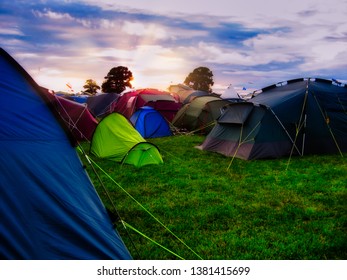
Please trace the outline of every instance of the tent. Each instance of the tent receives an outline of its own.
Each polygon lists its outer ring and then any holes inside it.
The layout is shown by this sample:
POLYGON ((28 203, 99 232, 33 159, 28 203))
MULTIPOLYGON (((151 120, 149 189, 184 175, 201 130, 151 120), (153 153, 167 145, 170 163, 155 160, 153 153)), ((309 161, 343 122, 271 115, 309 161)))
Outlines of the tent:
POLYGON ((176 95, 177 97, 178 95, 178 99, 182 104, 186 98, 192 93, 195 91, 195 90, 184 84, 174 84, 176 85, 171 85, 168 87, 168 91, 171 93, 176 95))
POLYGON ((213 95, 208 92, 204 91, 197 90, 195 91, 194 91, 187 96, 182 103, 185 104, 189 103, 195 99, 195 98, 203 96, 215 96, 213 95))
POLYGON ((224 99, 235 99, 237 100, 242 98, 240 96, 235 89, 231 83, 223 93, 222 93, 220 97, 224 99))
POLYGON ((107 212, 85 170, 72 143, 72 139, 70 133, 50 102, 41 89, 22 67, 4 50, 0 49, 0 185, 1 192, 0 199, 0 213, 1 217, 0 228, 0 259, 58 260, 67 259, 132 259, 119 234, 114 229, 107 212))
POLYGON ((144 106, 149 106, 155 109, 170 123, 178 111, 182 107, 182 103, 178 101, 178 97, 168 92, 162 91, 155 89, 140 89, 135 91, 126 93, 121 96, 118 101, 114 103, 112 112, 113 111, 120 113, 129 119, 133 115, 135 111, 144 106))
POLYGON ((151 107, 147 106, 142 107, 133 114, 130 119, 136 130, 140 133, 142 137, 147 138, 152 138, 170 136, 173 134, 168 123, 162 115, 157 111, 151 107))
POLYGON ((132 164, 133 166, 139 167, 151 164, 161 164, 163 161, 158 149, 154 144, 147 142, 125 117, 118 113, 114 112, 103 118, 99 123, 95 131, 92 139, 90 151, 98 157, 107 159, 122 163, 132 164))
MULTIPOLYGON (((70 94, 66 94, 61 97, 63 97, 67 99, 71 100, 75 102, 83 104, 88 102, 87 101, 87 100, 89 96, 87 95, 79 95, 81 94, 75 95, 70 94)), ((59 92, 57 93, 55 94, 60 96, 59 92)))
POLYGON ((216 125, 199 147, 204 150, 218 152, 227 156, 233 156, 245 159, 276 158, 289 155, 324 154, 341 154, 347 151, 347 86, 324 79, 301 78, 277 84, 264 88, 248 102, 231 104, 225 110, 218 120, 216 125))
POLYGON ((175 117, 172 122, 173 126, 179 129, 184 129, 190 131, 198 131, 199 133, 206 134, 211 130, 213 126, 215 121, 219 116, 221 112, 221 108, 226 105, 230 103, 230 102, 226 100, 222 100, 221 98, 209 95, 210 96, 204 96, 196 97, 193 101, 189 103, 184 105, 177 113, 175 117))
POLYGON ((98 122, 90 112, 86 104, 82 104, 59 96, 54 95, 55 98, 56 108, 60 115, 60 116, 64 121, 73 135, 74 135, 75 139, 79 141, 90 141, 94 131, 98 123, 98 122))
POLYGON ((97 95, 89 96, 87 97, 86 102, 90 111, 92 112, 94 116, 98 117, 102 117, 112 112, 112 107, 115 102, 119 99, 120 95, 121 94, 115 93, 102 93, 97 95))

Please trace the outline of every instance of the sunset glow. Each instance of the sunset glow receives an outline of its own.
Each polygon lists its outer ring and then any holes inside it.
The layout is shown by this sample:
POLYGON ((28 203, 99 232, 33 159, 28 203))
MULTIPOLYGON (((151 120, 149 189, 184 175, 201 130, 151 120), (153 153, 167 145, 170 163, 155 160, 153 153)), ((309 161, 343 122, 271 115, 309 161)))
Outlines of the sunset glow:
POLYGON ((71 83, 76 91, 80 91, 87 79, 94 79, 100 86, 104 77, 111 68, 122 65, 128 67, 134 76, 133 86, 141 88, 146 87, 158 88, 164 90, 171 84, 182 83, 187 75, 194 69, 201 66, 209 67, 214 75, 214 91, 221 93, 232 83, 237 89, 253 87, 257 89, 280 81, 301 77, 319 77, 346 80, 347 48, 347 25, 345 20, 346 2, 337 0, 330 2, 327 10, 326 1, 308 0, 294 0, 287 3, 282 1, 268 0, 261 2, 255 0, 179 1, 136 0, 104 1, 85 0, 77 1, 35 1, 3 0, 0 9, 1 22, 0 26, 1 46, 20 62, 39 84, 57 91, 66 89, 66 83, 71 83))

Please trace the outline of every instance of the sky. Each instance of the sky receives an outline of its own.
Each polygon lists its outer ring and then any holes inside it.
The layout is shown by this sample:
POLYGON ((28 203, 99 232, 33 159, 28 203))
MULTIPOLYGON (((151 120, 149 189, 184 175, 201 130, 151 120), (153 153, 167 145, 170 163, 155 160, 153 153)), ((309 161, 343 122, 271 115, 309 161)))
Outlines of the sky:
POLYGON ((294 78, 309 77, 336 79, 343 82, 347 81, 347 0, 209 0, 81 0, 77 1, 67 0, 0 0, 0 46, 12 55, 41 86, 57 91, 68 91, 72 87, 75 93, 81 90, 87 79, 94 79, 100 86, 111 67, 126 66, 134 75, 133 87, 138 88, 154 88, 165 90, 172 84, 183 83, 188 74, 198 67, 208 67, 213 73, 214 84, 213 90, 218 93, 223 93, 230 84, 239 92, 244 88, 249 91, 294 78))

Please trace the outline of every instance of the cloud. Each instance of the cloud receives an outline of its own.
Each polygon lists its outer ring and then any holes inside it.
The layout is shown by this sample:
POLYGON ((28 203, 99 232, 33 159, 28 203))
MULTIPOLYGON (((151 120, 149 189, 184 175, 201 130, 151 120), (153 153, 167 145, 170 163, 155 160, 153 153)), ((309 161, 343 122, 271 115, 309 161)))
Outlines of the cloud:
POLYGON ((119 65, 129 66, 138 77, 134 78, 148 85, 151 81, 157 85, 160 80, 163 88, 167 82, 182 82, 186 75, 198 66, 207 66, 213 70, 217 85, 244 83, 245 76, 256 85, 272 78, 284 80, 295 75, 314 75, 319 74, 343 76, 347 65, 346 52, 347 24, 345 20, 347 1, 333 0, 328 3, 322 0, 292 0, 288 2, 273 0, 258 1, 254 0, 217 0, 213 2, 204 0, 181 1, 144 0, 121 0, 39 1, 33 2, 13 0, 9 1, 5 0, 0 15, 0 37, 3 46, 14 53, 25 66, 43 81, 44 74, 53 85, 54 77, 84 82, 88 77, 100 81, 111 67, 119 65))
POLYGON ((336 57, 347 50, 347 41, 327 40, 331 33, 331 25, 319 25, 319 28, 300 26, 293 24, 290 32, 283 33, 263 34, 259 35, 254 38, 249 39, 245 41, 245 45, 252 49, 252 52, 257 53, 264 57, 270 57, 274 59, 278 62, 283 62, 298 61, 303 63, 298 65, 299 68, 308 71, 314 71, 328 67, 332 67, 335 65, 346 65, 347 61, 337 61, 336 57))
POLYGON ((44 11, 42 12, 37 10, 33 10, 33 14, 37 17, 46 17, 53 20, 73 20, 73 17, 69 15, 71 14, 65 13, 54 12, 49 9, 44 9, 44 11))
POLYGON ((125 21, 122 27, 122 31, 130 35, 133 35, 141 37, 152 38, 155 40, 161 40, 168 39, 169 35, 165 28, 157 24, 145 24, 141 22, 136 21, 138 22, 125 21))
POLYGON ((332 44, 327 42, 323 42, 320 44, 312 47, 311 51, 311 55, 310 59, 306 59, 304 63, 298 66, 301 69, 307 71, 316 71, 321 69, 338 68, 342 68, 346 69, 347 63, 347 42, 339 42, 332 44))
POLYGON ((265 51, 259 52, 252 50, 229 49, 219 48, 217 46, 200 42, 198 46, 199 48, 199 53, 205 55, 204 61, 210 63, 225 64, 245 66, 260 65, 268 64, 274 62, 281 62, 285 63, 295 61, 298 59, 296 57, 287 53, 277 52, 276 53, 265 51))
POLYGON ((175 71, 173 70, 181 69, 185 62, 183 58, 182 58, 175 52, 172 49, 163 47, 159 45, 141 45, 136 48, 130 50, 108 49, 103 50, 96 55, 99 59, 104 59, 117 61, 124 66, 128 66, 144 73, 145 71, 151 72, 156 71, 157 73, 175 71))
POLYGON ((0 27, 0 34, 5 35, 24 36, 22 35, 24 35, 23 32, 22 32, 17 28, 19 27, 0 27))

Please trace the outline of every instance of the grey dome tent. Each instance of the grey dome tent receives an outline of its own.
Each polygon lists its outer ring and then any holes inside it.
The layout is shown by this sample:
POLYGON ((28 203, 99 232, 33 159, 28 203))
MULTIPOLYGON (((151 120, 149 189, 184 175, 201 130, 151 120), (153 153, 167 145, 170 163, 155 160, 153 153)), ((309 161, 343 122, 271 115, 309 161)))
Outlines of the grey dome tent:
POLYGON ((330 80, 305 78, 288 81, 267 87, 247 102, 241 103, 234 103, 227 106, 219 118, 215 127, 207 136, 204 141, 198 148, 223 154, 227 156, 245 159, 276 158, 293 154, 299 155, 314 154, 341 154, 347 151, 347 86, 330 80))
POLYGON ((177 113, 175 117, 172 122, 173 126, 178 129, 184 129, 192 132, 196 131, 202 134, 206 134, 211 131, 216 119, 220 116, 222 107, 230 103, 229 101, 220 98, 215 96, 210 95, 208 96, 201 96, 197 97, 190 102, 184 105, 177 113))

